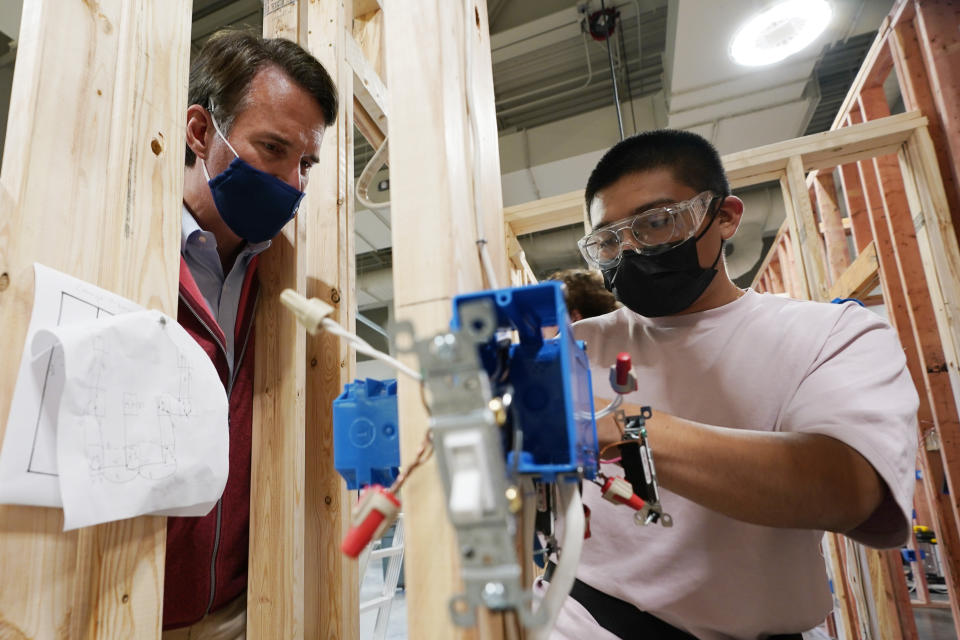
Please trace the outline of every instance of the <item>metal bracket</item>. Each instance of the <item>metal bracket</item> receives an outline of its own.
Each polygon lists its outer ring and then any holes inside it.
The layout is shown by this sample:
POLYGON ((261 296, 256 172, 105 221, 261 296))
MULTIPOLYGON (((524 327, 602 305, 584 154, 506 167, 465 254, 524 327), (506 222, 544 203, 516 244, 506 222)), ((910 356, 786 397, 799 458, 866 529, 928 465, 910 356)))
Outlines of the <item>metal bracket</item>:
POLYGON ((638 494, 644 501, 644 507, 635 513, 634 517, 636 525, 646 525, 660 522, 665 528, 673 525, 672 517, 663 511, 659 498, 658 484, 651 450, 647 438, 645 423, 652 415, 651 407, 642 407, 639 415, 635 415, 627 417, 617 416, 624 420, 624 440, 635 440, 637 443, 644 481, 644 491, 638 494))

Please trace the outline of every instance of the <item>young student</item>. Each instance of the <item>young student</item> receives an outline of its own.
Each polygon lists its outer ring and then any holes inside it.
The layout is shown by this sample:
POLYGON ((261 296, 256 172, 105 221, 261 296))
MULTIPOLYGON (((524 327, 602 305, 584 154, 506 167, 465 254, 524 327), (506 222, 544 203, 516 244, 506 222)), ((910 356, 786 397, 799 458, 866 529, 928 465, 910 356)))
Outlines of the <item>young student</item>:
MULTIPOLYGON (((772 637, 794 638, 822 622, 832 605, 819 544, 824 531, 836 531, 876 548, 898 546, 908 537, 914 480, 917 399, 896 334, 883 319, 853 303, 838 305, 792 300, 737 288, 725 272, 722 244, 736 232, 744 204, 731 193, 717 151, 704 139, 691 133, 665 130, 641 134, 617 144, 602 158, 588 180, 585 196, 594 230, 579 242, 583 255, 625 307, 575 324, 575 337, 587 341, 597 395, 609 397, 604 371, 622 350, 630 351, 640 389, 625 400, 654 409, 647 428, 661 489, 661 503, 673 520, 673 528, 634 525, 632 510, 603 501, 596 486, 584 483, 584 502, 590 507, 592 536, 585 544, 573 597, 567 599, 552 637, 574 639, 645 638, 754 639, 772 637)), ((598 426, 602 444, 620 440, 618 428, 609 421, 598 426)), ((611 475, 622 470, 604 465, 611 475)))

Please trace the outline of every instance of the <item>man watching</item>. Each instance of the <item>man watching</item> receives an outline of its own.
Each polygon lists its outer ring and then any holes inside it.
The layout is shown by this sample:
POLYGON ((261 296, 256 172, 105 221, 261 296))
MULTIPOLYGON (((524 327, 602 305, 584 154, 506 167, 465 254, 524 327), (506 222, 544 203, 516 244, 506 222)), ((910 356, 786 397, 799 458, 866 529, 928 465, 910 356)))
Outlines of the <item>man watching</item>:
MULTIPOLYGON (((565 600, 553 638, 677 638, 722 639, 793 638, 822 622, 832 605, 819 546, 823 531, 839 532, 872 547, 899 546, 908 536, 914 479, 917 399, 896 334, 884 320, 855 304, 835 305, 786 299, 735 287, 724 269, 723 244, 737 230, 744 203, 732 195, 717 152, 704 138, 682 131, 652 131, 625 140, 608 151, 591 174, 584 194, 594 230, 578 243, 588 263, 602 271, 606 285, 626 307, 574 325, 575 336, 587 342, 598 395, 610 397, 601 370, 613 364, 619 351, 629 350, 640 389, 625 400, 654 409, 646 427, 661 486, 661 501, 675 526, 634 526, 632 511, 603 501, 596 486, 585 484, 583 501, 591 508, 591 539, 585 544, 578 574, 579 596, 565 600)), ((598 425, 601 444, 620 440, 620 430, 610 421, 598 425)), ((619 469, 603 465, 610 476, 619 469)))
POLYGON ((245 637, 250 485, 252 405, 254 365, 254 314, 258 295, 257 258, 296 213, 312 167, 317 163, 324 130, 334 122, 337 112, 337 91, 328 73, 315 58, 293 42, 282 39, 265 39, 250 33, 234 31, 214 34, 197 56, 191 68, 187 115, 178 320, 206 351, 216 367, 229 397, 229 477, 222 497, 210 514, 202 518, 169 518, 168 525, 163 623, 165 640, 245 637))

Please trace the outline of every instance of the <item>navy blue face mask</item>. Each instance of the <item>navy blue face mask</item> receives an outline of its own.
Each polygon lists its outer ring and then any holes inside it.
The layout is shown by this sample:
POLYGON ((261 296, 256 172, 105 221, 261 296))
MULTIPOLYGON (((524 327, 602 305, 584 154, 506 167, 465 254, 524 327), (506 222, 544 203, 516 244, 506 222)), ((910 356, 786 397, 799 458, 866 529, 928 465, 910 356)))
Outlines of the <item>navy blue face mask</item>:
POLYGON ((203 161, 201 165, 211 191, 214 202, 221 217, 234 234, 251 243, 258 243, 274 238, 295 215, 301 201, 305 194, 274 176, 256 169, 241 159, 222 133, 211 115, 215 129, 236 157, 223 172, 211 179, 203 161))

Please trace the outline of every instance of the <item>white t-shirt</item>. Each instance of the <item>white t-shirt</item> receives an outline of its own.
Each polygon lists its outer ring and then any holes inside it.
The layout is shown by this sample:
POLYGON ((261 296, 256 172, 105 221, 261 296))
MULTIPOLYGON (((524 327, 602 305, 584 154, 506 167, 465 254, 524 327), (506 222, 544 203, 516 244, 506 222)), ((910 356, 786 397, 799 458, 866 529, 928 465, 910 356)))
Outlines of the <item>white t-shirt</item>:
MULTIPOLYGON (((647 319, 625 308, 575 324, 575 337, 586 341, 596 396, 611 398, 607 369, 620 351, 629 351, 640 388, 624 400, 709 425, 767 431, 787 431, 823 434, 841 440, 861 453, 885 480, 892 496, 850 538, 875 546, 899 546, 907 537, 915 478, 917 398, 896 333, 883 319, 855 304, 836 305, 793 300, 747 290, 746 295, 722 307, 684 316, 647 319)), ((661 488, 661 504, 674 520, 673 528, 634 525, 632 510, 603 501, 595 484, 584 483, 584 502, 591 508, 591 537, 585 543, 577 577, 597 589, 631 603, 704 640, 737 639, 809 629, 821 623, 832 606, 820 547, 822 531, 769 528, 733 520, 661 488)), ((572 597, 567 599, 552 637, 574 640, 611 638, 572 597)), ((610 466, 608 475, 622 475, 622 469, 610 466)))

